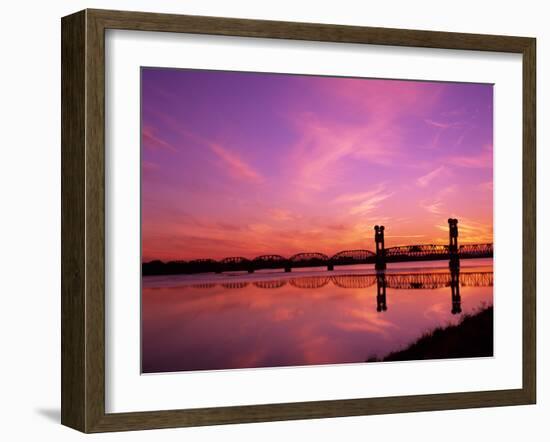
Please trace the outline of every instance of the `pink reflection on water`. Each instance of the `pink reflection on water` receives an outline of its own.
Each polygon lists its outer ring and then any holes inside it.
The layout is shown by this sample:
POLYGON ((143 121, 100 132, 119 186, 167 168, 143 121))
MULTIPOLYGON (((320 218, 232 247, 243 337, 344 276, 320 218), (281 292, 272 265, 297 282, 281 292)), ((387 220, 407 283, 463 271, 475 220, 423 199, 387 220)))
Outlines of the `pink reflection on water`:
MULTIPOLYGON (((460 315, 452 315, 451 288, 445 281, 449 270, 427 266, 422 274, 409 268, 387 271, 387 311, 377 312, 377 278, 365 271, 357 273, 319 272, 313 275, 270 275, 267 281, 265 275, 202 276, 194 281, 188 277, 144 278, 142 298, 142 369, 144 373, 198 370, 350 363, 364 362, 371 357, 381 358, 414 342, 425 332, 439 326, 458 322, 460 315)), ((480 260, 479 265, 462 269, 460 291, 462 313, 475 311, 481 304, 493 304, 492 263, 480 260)))

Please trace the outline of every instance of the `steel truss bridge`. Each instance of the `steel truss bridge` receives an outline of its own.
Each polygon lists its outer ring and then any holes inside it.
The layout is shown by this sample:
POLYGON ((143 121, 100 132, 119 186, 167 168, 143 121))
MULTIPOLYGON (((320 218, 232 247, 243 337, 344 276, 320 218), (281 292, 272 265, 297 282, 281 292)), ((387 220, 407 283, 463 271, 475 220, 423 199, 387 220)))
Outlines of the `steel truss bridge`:
MULTIPOLYGON (((282 269, 289 273, 293 268, 324 267, 332 271, 337 266, 364 264, 376 264, 377 254, 365 249, 340 251, 332 256, 317 252, 306 252, 298 253, 288 258, 275 254, 258 256, 252 259, 239 256, 225 258, 220 260, 208 259, 200 259, 188 261, 172 261, 168 262, 154 261, 143 263, 142 268, 143 275, 191 274, 212 272, 216 273, 242 271, 252 273, 257 270, 272 269, 282 269)), ((448 260, 452 257, 448 245, 423 244, 392 247, 384 249, 384 261, 387 263, 436 260, 448 260)), ((458 249, 458 259, 464 259, 493 257, 493 243, 471 244, 461 245, 458 249)))

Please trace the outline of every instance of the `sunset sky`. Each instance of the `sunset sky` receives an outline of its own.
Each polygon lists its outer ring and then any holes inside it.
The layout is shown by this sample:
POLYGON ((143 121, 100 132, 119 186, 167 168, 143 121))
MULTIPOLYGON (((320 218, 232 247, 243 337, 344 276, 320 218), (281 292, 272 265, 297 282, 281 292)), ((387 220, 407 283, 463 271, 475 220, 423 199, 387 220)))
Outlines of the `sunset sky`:
POLYGON ((142 261, 243 256, 249 258, 270 253, 289 256, 300 251, 321 252, 330 255, 343 249, 373 248, 374 224, 385 224, 386 247, 409 244, 448 243, 447 217, 459 218, 459 243, 493 242, 493 85, 360 79, 254 73, 143 68, 142 75, 142 261))

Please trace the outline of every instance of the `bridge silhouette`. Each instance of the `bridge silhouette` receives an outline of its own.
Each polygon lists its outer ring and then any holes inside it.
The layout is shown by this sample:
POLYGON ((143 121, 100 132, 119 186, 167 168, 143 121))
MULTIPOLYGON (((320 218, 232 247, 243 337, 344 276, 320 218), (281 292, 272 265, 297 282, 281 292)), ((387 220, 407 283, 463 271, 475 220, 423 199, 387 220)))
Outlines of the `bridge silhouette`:
POLYGON ((449 266, 458 268, 460 260, 478 258, 493 257, 493 243, 458 245, 458 220, 449 218, 449 244, 431 244, 409 245, 385 248, 384 239, 384 226, 374 226, 375 234, 376 251, 364 249, 347 250, 341 251, 331 256, 318 252, 301 252, 287 258, 277 254, 260 255, 252 259, 240 256, 227 257, 218 261, 213 259, 198 259, 187 261, 180 260, 164 262, 158 260, 142 263, 142 275, 194 274, 199 273, 217 273, 243 271, 252 273, 258 270, 273 269, 281 269, 288 273, 294 268, 326 267, 330 272, 337 266, 364 264, 374 264, 377 270, 385 269, 387 263, 440 260, 449 260, 449 266))

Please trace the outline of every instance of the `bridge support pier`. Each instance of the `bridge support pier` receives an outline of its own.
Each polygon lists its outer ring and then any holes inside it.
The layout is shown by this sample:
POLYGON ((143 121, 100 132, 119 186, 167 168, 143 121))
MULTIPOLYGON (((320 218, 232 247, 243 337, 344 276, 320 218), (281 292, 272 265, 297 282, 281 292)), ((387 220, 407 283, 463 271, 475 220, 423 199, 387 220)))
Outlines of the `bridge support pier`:
POLYGON ((385 270, 386 268, 385 254, 384 237, 384 226, 374 225, 375 235, 376 252, 375 269, 377 270, 385 270))
POLYGON ((448 218, 449 230, 449 265, 450 269, 459 269, 460 265, 458 250, 458 220, 456 219, 448 218))
POLYGON ((329 263, 327 266, 327 270, 329 271, 333 271, 334 269, 334 265, 333 263, 329 263))
POLYGON ((291 267, 289 266, 285 266, 284 271, 288 273, 289 272, 291 272, 291 267))

